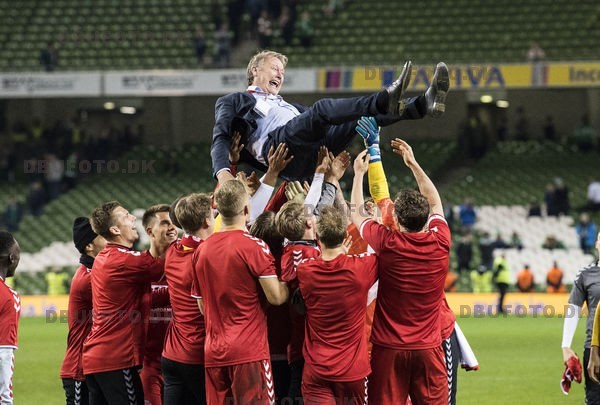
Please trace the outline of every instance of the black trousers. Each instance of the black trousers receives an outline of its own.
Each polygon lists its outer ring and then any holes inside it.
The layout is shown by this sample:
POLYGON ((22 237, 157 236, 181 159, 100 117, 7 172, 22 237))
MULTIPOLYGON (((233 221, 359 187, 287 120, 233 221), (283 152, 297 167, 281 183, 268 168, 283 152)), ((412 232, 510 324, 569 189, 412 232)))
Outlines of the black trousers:
POLYGON ((89 405, 89 393, 87 385, 85 381, 80 381, 68 378, 62 378, 63 388, 65 392, 66 398, 66 405, 89 405))
POLYGON ((318 148, 323 145, 336 155, 345 149, 357 133, 355 129, 357 124, 357 120, 364 116, 374 116, 380 126, 387 126, 401 120, 421 119, 426 113, 426 104, 423 96, 413 97, 406 100, 406 105, 402 115, 381 114, 378 110, 376 105, 377 93, 372 95, 352 98, 326 99, 320 99, 305 111, 293 118, 283 126, 271 131, 268 139, 263 146, 262 155, 266 160, 270 146, 276 147, 281 143, 285 143, 289 149, 289 155, 296 156, 280 174, 284 180, 307 180, 312 178, 316 165, 318 148))
POLYGON ((590 355, 590 349, 585 347, 584 352, 583 364, 582 365, 584 370, 585 384, 585 405, 600 405, 600 385, 591 380, 587 370, 587 366, 589 361, 590 355))
POLYGON ((164 392, 163 405, 202 405, 206 404, 205 384, 205 372, 204 365, 200 364, 187 364, 173 361, 162 356, 161 365, 164 381, 164 392))
POLYGON ((86 381, 89 391, 90 397, 90 405, 144 405, 144 395, 141 380, 139 374, 139 367, 123 369, 86 375, 86 381))
POLYGON ((449 405, 456 405, 457 384, 458 372, 458 368, 460 360, 460 349, 455 331, 454 329, 451 335, 448 339, 442 341, 442 349, 443 349, 446 362, 446 367, 448 383, 449 399, 449 405))

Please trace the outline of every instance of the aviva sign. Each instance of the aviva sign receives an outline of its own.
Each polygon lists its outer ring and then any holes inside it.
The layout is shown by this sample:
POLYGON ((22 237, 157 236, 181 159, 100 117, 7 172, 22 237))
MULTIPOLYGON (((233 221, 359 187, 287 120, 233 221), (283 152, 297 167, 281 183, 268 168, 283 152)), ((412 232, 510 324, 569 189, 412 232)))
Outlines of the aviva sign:
MULTIPOLYGON (((449 65, 451 82, 451 89, 456 90, 536 88, 563 87, 579 87, 600 86, 600 62, 580 63, 547 63, 542 62, 533 64, 491 64, 469 65, 449 65)), ((401 68, 367 68, 344 69, 328 68, 319 70, 318 85, 319 90, 362 91, 374 91, 388 85, 397 77, 401 68)), ((433 74, 434 66, 415 66, 409 90, 422 91, 428 87, 433 74)))

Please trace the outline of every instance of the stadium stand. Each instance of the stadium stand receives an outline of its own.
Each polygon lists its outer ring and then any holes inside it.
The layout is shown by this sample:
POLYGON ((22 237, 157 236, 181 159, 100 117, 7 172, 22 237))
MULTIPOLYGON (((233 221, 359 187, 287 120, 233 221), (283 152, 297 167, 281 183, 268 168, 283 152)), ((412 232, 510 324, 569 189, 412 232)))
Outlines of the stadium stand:
MULTIPOLYGON (((463 0, 456 2, 437 1, 417 4, 387 0, 375 2, 346 0, 334 16, 324 16, 324 1, 310 0, 301 4, 299 11, 308 10, 312 16, 315 40, 310 48, 301 47, 297 33, 290 46, 283 46, 283 38, 274 34, 273 46, 292 57, 295 66, 345 66, 395 64, 410 58, 416 63, 436 63, 442 54, 447 63, 504 62, 524 62, 531 41, 539 42, 549 60, 588 60, 596 57, 600 40, 600 9, 596 3, 588 0, 575 4, 567 0, 525 0, 517 4, 509 0, 502 0, 491 3, 480 0, 463 0)), ((192 42, 194 28, 200 26, 205 31, 208 51, 213 50, 215 25, 212 17, 211 2, 187 0, 150 1, 134 0, 36 0, 21 2, 0 0, 0 71, 40 70, 39 53, 48 40, 54 40, 60 50, 59 70, 154 69, 167 68, 184 69, 197 67, 192 42)), ((216 3, 226 16, 226 4, 222 1, 216 3)))

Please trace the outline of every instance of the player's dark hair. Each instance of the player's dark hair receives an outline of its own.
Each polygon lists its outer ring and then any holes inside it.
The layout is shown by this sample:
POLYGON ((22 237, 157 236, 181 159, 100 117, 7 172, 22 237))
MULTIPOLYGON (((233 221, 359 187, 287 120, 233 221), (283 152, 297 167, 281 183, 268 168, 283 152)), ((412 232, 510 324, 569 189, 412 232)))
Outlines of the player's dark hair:
POLYGON ((157 213, 165 212, 170 213, 170 205, 166 204, 157 204, 148 208, 144 213, 142 219, 142 224, 144 228, 147 228, 153 226, 153 223, 156 218, 157 213))
POLYGON ((1 230, 0 233, 0 256, 4 256, 9 254, 11 248, 15 245, 16 241, 11 233, 7 231, 1 230))
POLYGON ((419 191, 412 189, 402 189, 396 196, 394 203, 394 210, 398 224, 405 228, 409 232, 418 232, 422 230, 427 222, 430 208, 427 199, 419 191))
POLYGON ((113 237, 110 232, 110 227, 115 226, 113 215, 113 211, 121 204, 117 201, 109 201, 94 209, 94 210, 90 216, 90 223, 95 233, 102 236, 107 240, 113 237))
POLYGON ((266 242, 273 255, 277 258, 281 256, 283 249, 283 243, 284 239, 282 235, 278 232, 275 221, 275 213, 270 211, 266 211, 259 215, 249 229, 250 234, 266 242))

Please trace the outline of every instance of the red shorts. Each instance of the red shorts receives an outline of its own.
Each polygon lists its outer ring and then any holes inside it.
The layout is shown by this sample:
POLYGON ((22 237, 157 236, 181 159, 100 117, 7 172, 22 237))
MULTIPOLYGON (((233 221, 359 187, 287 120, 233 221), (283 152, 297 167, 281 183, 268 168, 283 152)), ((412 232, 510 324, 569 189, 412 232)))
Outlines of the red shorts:
POLYGON ((367 377, 355 381, 343 382, 336 382, 322 378, 311 372, 310 367, 305 364, 302 379, 302 395, 304 405, 362 405, 367 403, 367 377))
POLYGON ((416 350, 398 350, 385 348, 373 345, 371 364, 372 371, 368 388, 369 402, 376 404, 405 404, 409 395, 414 405, 425 404, 448 404, 448 393, 446 368, 444 355, 441 346, 432 349, 416 350))
POLYGON ((215 405, 219 404, 228 405, 269 405, 274 404, 275 396, 272 370, 269 359, 260 361, 235 365, 219 367, 205 367, 206 387, 206 396, 207 404, 215 405))
POLYGON ((162 400, 164 384, 160 362, 144 362, 140 375, 140 380, 141 378, 144 393, 144 397, 147 405, 162 405, 162 400))

